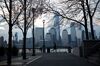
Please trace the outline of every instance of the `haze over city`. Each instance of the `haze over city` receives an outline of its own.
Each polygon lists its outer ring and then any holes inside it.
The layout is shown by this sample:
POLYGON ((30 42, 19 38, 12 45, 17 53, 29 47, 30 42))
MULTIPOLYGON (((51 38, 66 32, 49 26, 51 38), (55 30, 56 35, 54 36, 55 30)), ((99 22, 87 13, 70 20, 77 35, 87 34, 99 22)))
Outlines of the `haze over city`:
POLYGON ((100 66, 100 0, 0 0, 0 66, 47 66, 100 66))

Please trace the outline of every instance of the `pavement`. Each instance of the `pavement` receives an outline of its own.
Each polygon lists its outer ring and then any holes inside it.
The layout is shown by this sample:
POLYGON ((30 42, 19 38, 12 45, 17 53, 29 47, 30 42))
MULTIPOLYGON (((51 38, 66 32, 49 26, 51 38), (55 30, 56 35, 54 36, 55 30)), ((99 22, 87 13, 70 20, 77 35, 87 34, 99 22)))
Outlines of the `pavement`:
MULTIPOLYGON (((17 57, 12 59, 12 63, 11 66, 26 66, 26 65, 31 63, 31 62, 36 60, 42 57, 42 55, 38 55, 36 56, 27 56, 27 59, 25 60, 22 59, 22 57, 17 57)), ((5 60, 1 62, 0 61, 0 66, 7 66, 7 61, 5 60)))
POLYGON ((47 53, 49 54, 45 54, 40 58, 26 65, 27 66, 97 66, 93 64, 88 62, 86 59, 76 56, 72 54, 66 53, 47 53))
MULTIPOLYGON (((86 59, 76 56, 70 53, 64 52, 56 52, 54 53, 47 53, 41 54, 34 56, 26 56, 29 58, 25 60, 22 60, 22 57, 14 58, 12 60, 12 66, 97 66, 93 64, 88 62, 86 59)), ((0 66, 7 66, 6 62, 8 61, 2 61, 1 63, 0 61, 0 66)))

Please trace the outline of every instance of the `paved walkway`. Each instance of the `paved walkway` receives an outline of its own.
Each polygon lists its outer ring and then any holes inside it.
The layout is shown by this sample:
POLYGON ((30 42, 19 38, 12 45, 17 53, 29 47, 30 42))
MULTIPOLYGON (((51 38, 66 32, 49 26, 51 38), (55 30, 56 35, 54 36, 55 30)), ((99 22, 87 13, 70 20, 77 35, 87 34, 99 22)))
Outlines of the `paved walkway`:
POLYGON ((51 53, 49 54, 44 54, 43 57, 40 58, 40 59, 33 61, 29 64, 26 66, 97 66, 90 63, 85 59, 83 58, 81 58, 72 54, 64 53, 51 53))
MULTIPOLYGON (((12 60, 12 66, 97 66, 93 64, 88 62, 86 59, 82 58, 79 57, 72 54, 61 52, 57 53, 46 53, 41 55, 41 54, 34 56, 26 56, 29 58, 25 60, 22 60, 22 57, 14 58, 12 60)), ((2 61, 1 63, 0 61, 0 66, 5 66, 8 64, 6 62, 8 61, 2 61)))
MULTIPOLYGON (((12 66, 24 66, 30 63, 32 62, 30 61, 34 61, 40 58, 41 57, 43 56, 40 55, 36 55, 38 56, 27 56, 27 59, 25 60, 22 59, 22 57, 13 58, 12 61, 12 66)), ((7 66, 7 61, 6 60, 1 62, 0 61, 0 66, 7 66)))

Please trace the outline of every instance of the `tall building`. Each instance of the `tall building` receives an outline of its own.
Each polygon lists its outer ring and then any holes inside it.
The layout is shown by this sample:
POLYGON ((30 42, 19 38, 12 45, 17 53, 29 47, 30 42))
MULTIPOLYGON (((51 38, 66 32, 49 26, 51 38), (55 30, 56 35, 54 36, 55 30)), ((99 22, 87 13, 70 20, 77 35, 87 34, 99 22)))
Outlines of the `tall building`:
POLYGON ((2 35, 0 38, 0 46, 4 46, 4 37, 2 35))
POLYGON ((61 41, 60 30, 60 16, 56 13, 55 12, 54 19, 54 26, 53 26, 55 29, 56 33, 57 45, 61 46, 59 45, 61 45, 61 41))
POLYGON ((17 47, 20 48, 24 47, 23 46, 23 40, 19 40, 17 47))
MULTIPOLYGON (((26 48, 32 48, 33 47, 32 38, 31 36, 30 38, 26 38, 26 48)), ((21 41, 20 39, 17 45, 16 43, 16 47, 19 48, 23 48, 23 39, 21 41)))
POLYGON ((70 47, 71 45, 71 34, 68 34, 68 43, 70 47))
POLYGON ((79 25, 76 30, 77 42, 77 46, 80 46, 82 43, 82 32, 81 25, 79 25))
POLYGON ((15 33, 15 39, 17 43, 18 41, 18 32, 15 33))
POLYGON ((18 38, 18 32, 16 32, 13 37, 13 46, 19 47, 18 38))
POLYGON ((53 47, 53 42, 51 37, 51 33, 47 33, 46 35, 45 44, 46 47, 53 47))
POLYGON ((7 41, 5 39, 4 43, 4 47, 8 48, 7 47, 7 41))
POLYGON ((5 38, 2 36, 0 38, 0 47, 3 46, 3 47, 7 47, 7 41, 3 39, 5 38))
POLYGON ((43 28, 35 28, 34 35, 35 39, 35 43, 37 46, 42 47, 43 43, 43 28))
POLYGON ((66 29, 65 28, 62 32, 62 46, 67 47, 65 46, 69 46, 68 41, 69 41, 68 37, 68 33, 66 29))
POLYGON ((33 47, 32 38, 31 36, 30 38, 26 38, 26 48, 32 48, 33 47))
POLYGON ((92 36, 90 31, 89 33, 88 31, 89 39, 92 40, 92 36))
POLYGON ((49 32, 51 36, 52 42, 54 43, 55 42, 56 43, 57 42, 56 33, 56 29, 55 28, 51 28, 49 31, 49 32))
POLYGON ((77 46, 76 39, 77 39, 76 36, 76 32, 75 23, 73 21, 70 26, 71 30, 70 29, 71 33, 71 46, 73 47, 77 46))
POLYGON ((86 31, 82 30, 82 40, 85 40, 86 38, 85 32, 86 31))

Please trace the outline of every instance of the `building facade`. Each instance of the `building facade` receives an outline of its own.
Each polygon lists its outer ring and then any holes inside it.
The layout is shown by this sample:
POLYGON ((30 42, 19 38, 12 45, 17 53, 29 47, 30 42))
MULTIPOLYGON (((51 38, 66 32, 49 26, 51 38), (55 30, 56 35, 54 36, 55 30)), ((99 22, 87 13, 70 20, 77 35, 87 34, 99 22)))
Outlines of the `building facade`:
POLYGON ((65 28, 62 32, 62 46, 65 47, 69 46, 68 41, 69 41, 68 37, 68 33, 66 29, 65 28))

